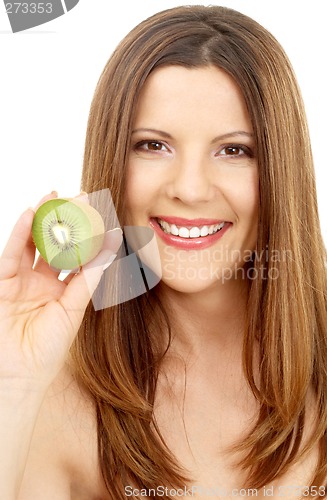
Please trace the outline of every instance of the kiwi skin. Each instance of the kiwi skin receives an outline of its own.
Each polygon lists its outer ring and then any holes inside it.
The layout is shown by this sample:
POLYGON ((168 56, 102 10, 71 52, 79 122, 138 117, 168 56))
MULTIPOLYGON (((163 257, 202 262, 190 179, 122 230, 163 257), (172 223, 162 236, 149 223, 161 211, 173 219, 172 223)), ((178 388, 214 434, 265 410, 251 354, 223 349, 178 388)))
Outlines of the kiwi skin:
POLYGON ((77 199, 63 198, 56 198, 43 203, 36 212, 33 220, 32 229, 32 237, 35 245, 43 258, 53 268, 59 270, 72 270, 84 265, 96 257, 103 245, 105 229, 103 219, 97 210, 88 204, 77 199))

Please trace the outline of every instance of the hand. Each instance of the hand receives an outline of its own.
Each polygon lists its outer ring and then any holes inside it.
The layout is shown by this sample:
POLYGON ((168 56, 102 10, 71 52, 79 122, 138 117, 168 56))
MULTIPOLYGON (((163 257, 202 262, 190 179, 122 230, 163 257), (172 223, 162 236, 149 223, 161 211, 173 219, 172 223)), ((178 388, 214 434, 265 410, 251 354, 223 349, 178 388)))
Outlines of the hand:
MULTIPOLYGON (((120 247, 122 240, 122 232, 119 228, 106 233, 105 242, 101 251, 95 259, 81 269, 79 273, 69 275, 63 282, 58 279, 59 271, 53 270, 40 256, 34 267, 35 249, 31 234, 31 228, 34 216, 34 209, 29 209, 21 215, 16 224, 0 259, 0 382, 12 386, 28 385, 34 387, 47 388, 65 363, 68 352, 81 323, 87 305, 102 276, 103 269, 120 247)), ((38 205, 56 196, 52 194, 43 198, 38 205)))

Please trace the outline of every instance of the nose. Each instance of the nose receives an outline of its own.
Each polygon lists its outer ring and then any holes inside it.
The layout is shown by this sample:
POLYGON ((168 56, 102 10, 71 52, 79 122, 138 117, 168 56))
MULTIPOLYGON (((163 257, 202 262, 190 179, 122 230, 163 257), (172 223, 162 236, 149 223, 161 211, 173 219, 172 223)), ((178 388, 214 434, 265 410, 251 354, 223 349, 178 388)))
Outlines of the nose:
POLYGON ((199 156, 192 155, 175 161, 172 170, 172 175, 167 185, 167 195, 172 199, 178 199, 186 204, 194 204, 202 202, 208 202, 214 198, 216 189, 211 169, 210 170, 209 160, 206 160, 199 156))

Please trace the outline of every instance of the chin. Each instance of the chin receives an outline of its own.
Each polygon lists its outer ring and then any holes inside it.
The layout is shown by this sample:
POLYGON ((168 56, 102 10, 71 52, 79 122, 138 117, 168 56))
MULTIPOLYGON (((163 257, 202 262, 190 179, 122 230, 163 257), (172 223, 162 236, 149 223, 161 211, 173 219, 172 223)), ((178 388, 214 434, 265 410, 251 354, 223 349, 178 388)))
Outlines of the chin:
POLYGON ((166 264, 163 268, 163 272, 161 282, 170 289, 183 293, 198 293, 213 287, 222 282, 222 278, 221 271, 216 269, 214 270, 209 267, 204 267, 198 268, 190 266, 184 267, 170 267, 166 264))

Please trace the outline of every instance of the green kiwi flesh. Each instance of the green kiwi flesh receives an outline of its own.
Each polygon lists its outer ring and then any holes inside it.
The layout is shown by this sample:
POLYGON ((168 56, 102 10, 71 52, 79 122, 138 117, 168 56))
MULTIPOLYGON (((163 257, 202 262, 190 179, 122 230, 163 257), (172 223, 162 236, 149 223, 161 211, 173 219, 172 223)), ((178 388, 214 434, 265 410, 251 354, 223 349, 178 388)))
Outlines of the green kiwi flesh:
POLYGON ((39 207, 35 214, 32 227, 32 236, 36 247, 45 261, 52 267, 59 270, 71 270, 84 265, 90 261, 98 254, 101 249, 103 244, 105 228, 103 220, 98 211, 86 203, 76 199, 69 199, 57 198, 46 202, 39 207))

